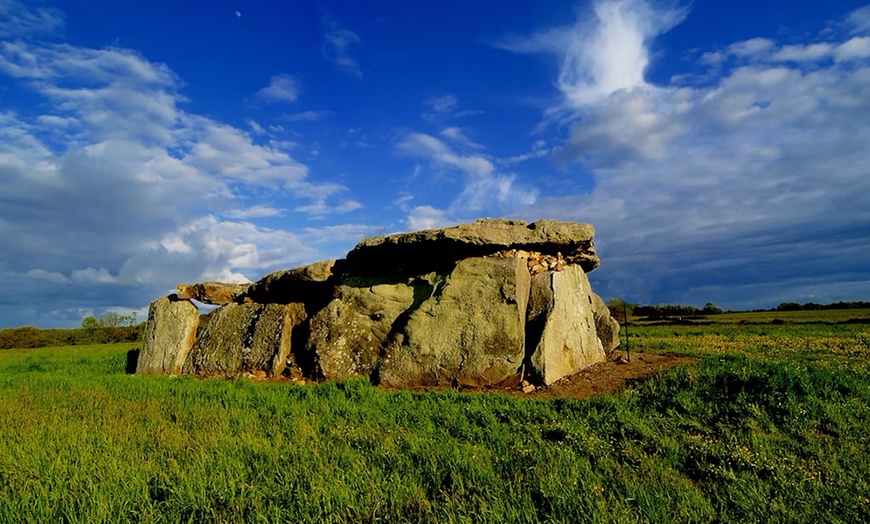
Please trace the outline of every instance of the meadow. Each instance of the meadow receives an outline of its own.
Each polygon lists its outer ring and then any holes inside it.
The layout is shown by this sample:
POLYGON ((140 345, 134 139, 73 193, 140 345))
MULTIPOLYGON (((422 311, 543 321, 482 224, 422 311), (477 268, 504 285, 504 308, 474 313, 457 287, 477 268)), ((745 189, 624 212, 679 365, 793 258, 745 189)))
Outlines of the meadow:
POLYGON ((127 374, 127 353, 136 343, 0 351, 0 522, 866 522, 870 521, 870 324, 845 322, 869 313, 851 311, 846 318, 769 319, 754 317, 701 325, 630 325, 631 351, 696 356, 699 360, 632 383, 622 392, 585 400, 524 398, 493 393, 384 391, 362 381, 319 384, 136 376, 127 374))

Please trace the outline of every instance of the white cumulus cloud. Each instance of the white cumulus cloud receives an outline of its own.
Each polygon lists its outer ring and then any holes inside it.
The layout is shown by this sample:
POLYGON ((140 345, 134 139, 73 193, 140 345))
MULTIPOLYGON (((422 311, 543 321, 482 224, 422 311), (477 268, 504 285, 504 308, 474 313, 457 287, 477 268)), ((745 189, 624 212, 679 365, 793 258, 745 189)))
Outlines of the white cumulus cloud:
MULTIPOLYGON (((237 282, 279 267, 316 260, 317 251, 292 234, 253 223, 282 215, 284 206, 248 204, 250 196, 265 195, 293 210, 314 203, 332 213, 344 213, 360 207, 341 184, 311 180, 308 167, 291 156, 292 144, 273 140, 260 144, 254 137, 269 134, 258 123, 249 121, 250 132, 183 109, 182 81, 168 67, 121 48, 91 49, 62 44, 0 41, 0 76, 43 102, 36 113, 17 114, 13 108, 0 107, 0 244, 0 279, 10 283, 0 307, 0 317, 26 300, 51 301, 61 316, 48 318, 48 313, 32 313, 52 323, 75 318, 84 306, 96 310, 127 305, 135 308, 172 289, 179 280, 229 279, 237 282), (56 285, 85 290, 57 297, 56 285)), ((265 96, 290 101, 293 86, 288 77, 274 77, 265 96)))

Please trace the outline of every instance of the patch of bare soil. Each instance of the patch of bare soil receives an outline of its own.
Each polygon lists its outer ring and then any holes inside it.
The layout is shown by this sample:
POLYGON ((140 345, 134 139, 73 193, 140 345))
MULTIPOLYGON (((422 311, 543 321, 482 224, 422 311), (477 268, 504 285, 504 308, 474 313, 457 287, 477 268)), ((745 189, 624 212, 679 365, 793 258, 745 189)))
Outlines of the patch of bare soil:
MULTIPOLYGON (((632 352, 630 363, 627 359, 625 352, 616 351, 611 360, 593 365, 573 375, 564 378, 549 386, 529 386, 525 383, 514 387, 504 387, 492 386, 479 388, 469 387, 460 387, 461 391, 470 393, 485 392, 537 399, 545 399, 564 398, 580 400, 615 392, 622 390, 630 380, 639 379, 678 365, 697 361, 697 358, 638 353, 632 352)), ((437 391, 452 389, 448 386, 434 387, 396 388, 377 386, 388 391, 396 391, 402 389, 418 392, 437 391)), ((267 380, 264 373, 262 376, 249 375, 247 378, 259 381, 267 380)), ((303 379, 294 382, 304 385, 309 382, 303 379)), ((283 377, 272 381, 286 381, 288 378, 283 377)))
POLYGON ((525 393, 521 386, 517 388, 492 390, 507 394, 539 399, 561 398, 584 399, 622 390, 628 381, 645 377, 666 369, 682 364, 694 362, 696 358, 637 353, 631 352, 631 361, 627 362, 625 352, 616 352, 613 360, 596 364, 568 377, 562 379, 549 386, 539 386, 525 393))

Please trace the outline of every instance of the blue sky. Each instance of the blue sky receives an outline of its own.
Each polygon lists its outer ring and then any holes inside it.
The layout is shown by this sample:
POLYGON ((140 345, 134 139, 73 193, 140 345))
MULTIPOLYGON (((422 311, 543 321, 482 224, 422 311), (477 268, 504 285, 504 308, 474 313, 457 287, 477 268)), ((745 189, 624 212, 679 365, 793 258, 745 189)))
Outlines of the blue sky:
POLYGON ((143 2, 0 0, 0 325, 76 326, 85 314, 138 311, 183 281, 256 279, 270 271, 341 256, 366 235, 449 225, 484 217, 551 218, 594 223, 602 266, 589 275, 598 294, 643 303, 715 304, 736 309, 774 306, 784 301, 823 302, 870 299, 870 6, 865 1, 701 1, 601 0, 596 2, 466 1, 461 2, 220 0, 212 2, 143 2))

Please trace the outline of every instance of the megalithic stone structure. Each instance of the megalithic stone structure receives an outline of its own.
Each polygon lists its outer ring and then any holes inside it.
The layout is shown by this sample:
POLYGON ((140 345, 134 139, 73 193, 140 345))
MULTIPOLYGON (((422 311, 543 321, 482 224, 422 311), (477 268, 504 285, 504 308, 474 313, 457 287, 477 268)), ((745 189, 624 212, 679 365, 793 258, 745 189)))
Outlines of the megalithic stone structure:
POLYGON ((278 271, 250 284, 201 283, 180 285, 177 294, 153 302, 136 372, 231 376, 247 373, 263 376, 339 380, 351 377, 367 377, 376 383, 397 387, 516 384, 524 379, 547 385, 604 359, 618 344, 618 325, 601 299, 592 290, 586 275, 601 263, 594 249, 592 225, 546 220, 530 223, 516 220, 484 219, 457 226, 366 239, 340 260, 323 261, 299 268, 278 271), (191 300, 218 305, 197 330, 199 317, 191 300))

